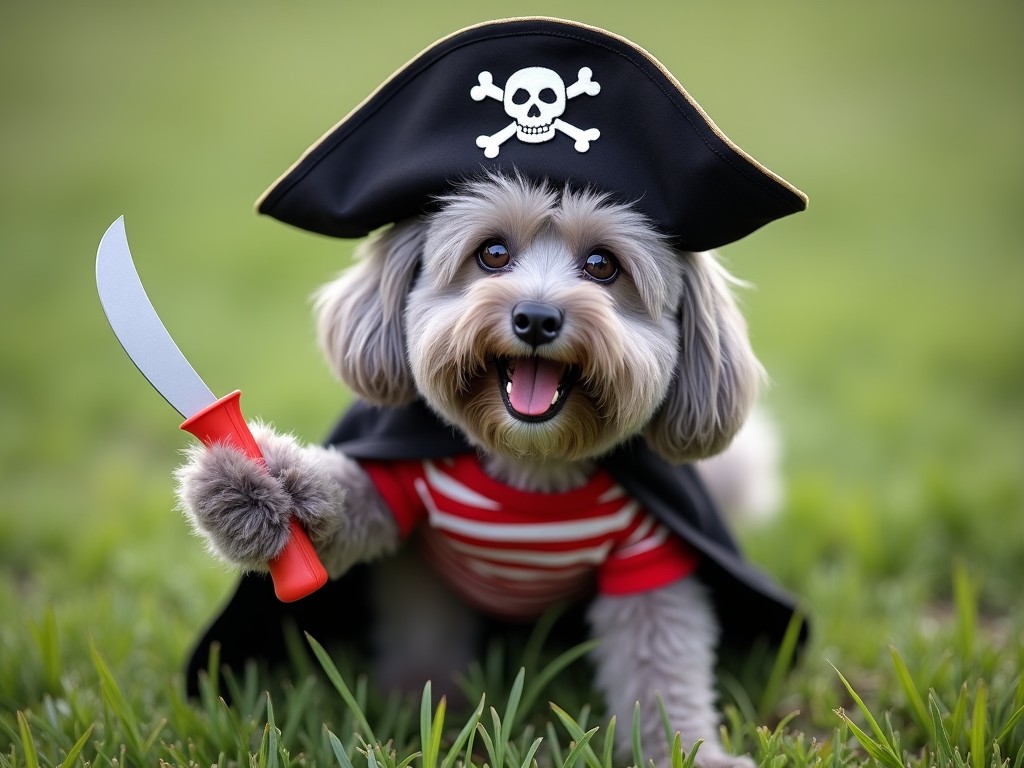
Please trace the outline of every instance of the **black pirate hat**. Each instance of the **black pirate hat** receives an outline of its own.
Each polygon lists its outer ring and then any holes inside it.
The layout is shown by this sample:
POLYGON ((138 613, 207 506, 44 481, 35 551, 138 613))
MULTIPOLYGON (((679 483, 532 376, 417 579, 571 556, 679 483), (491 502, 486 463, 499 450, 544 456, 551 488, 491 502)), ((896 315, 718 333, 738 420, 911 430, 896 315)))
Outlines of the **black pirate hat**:
POLYGON ((521 18, 486 23, 462 30, 432 45, 390 78, 304 154, 258 201, 258 210, 295 226, 336 237, 360 237, 381 226, 431 209, 436 199, 461 182, 488 172, 515 171, 527 177, 610 193, 615 200, 633 204, 684 249, 701 251, 735 241, 774 219, 805 209, 807 197, 738 148, 721 131, 658 60, 629 40, 590 26, 548 18, 521 18))

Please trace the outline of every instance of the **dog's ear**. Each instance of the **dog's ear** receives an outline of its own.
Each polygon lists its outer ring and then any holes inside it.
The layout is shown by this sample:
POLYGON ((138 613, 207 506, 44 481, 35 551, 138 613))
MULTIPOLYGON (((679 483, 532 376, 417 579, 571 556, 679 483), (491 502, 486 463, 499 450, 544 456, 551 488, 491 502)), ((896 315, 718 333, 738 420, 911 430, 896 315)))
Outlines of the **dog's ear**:
POLYGON ((699 459, 717 453, 726 447, 745 419, 764 377, 764 372, 750 347, 746 324, 732 294, 730 284, 736 282, 710 253, 684 253, 683 290, 679 307, 680 337, 677 368, 666 398, 647 427, 645 434, 651 447, 669 461, 676 462, 699 459))
POLYGON ((360 246, 355 265, 319 291, 315 298, 319 342, 335 374, 359 396, 372 403, 380 405, 401 405, 412 401, 416 395, 407 360, 403 321, 404 305, 418 268, 426 226, 420 220, 409 220, 393 226, 360 246))

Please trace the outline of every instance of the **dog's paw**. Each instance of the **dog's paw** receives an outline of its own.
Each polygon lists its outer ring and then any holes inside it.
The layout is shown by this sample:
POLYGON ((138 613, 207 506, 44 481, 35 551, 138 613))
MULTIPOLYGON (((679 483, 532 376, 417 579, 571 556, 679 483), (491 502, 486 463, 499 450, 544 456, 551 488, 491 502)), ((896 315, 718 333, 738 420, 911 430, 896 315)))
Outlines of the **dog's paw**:
POLYGON ((187 451, 186 460, 176 473, 178 499, 184 512, 197 532, 204 537, 213 551, 229 562, 248 570, 265 570, 268 562, 280 552, 289 538, 291 516, 296 516, 315 545, 328 541, 338 529, 345 492, 332 479, 316 453, 303 448, 293 438, 276 434, 264 425, 254 424, 252 431, 266 462, 265 467, 229 446, 215 445, 209 449, 196 445, 187 451))

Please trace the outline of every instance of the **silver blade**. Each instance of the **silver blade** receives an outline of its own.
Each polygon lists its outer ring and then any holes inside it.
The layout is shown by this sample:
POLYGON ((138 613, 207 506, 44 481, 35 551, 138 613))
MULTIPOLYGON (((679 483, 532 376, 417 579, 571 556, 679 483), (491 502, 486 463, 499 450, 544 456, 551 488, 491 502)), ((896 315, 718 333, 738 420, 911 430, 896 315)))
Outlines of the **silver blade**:
POLYGON ((160 320, 142 285, 130 253, 122 216, 113 222, 102 237, 97 253, 96 278, 100 302, 116 337, 139 370, 159 393, 186 419, 217 400, 180 351, 160 320))

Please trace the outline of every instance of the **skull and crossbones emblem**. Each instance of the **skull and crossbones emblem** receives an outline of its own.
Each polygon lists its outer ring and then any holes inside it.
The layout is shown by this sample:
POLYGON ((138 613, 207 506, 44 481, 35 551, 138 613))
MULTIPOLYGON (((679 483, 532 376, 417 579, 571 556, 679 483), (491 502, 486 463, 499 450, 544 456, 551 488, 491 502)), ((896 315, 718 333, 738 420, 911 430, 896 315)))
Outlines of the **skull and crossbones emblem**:
POLYGON ((585 66, 578 71, 576 82, 568 86, 555 71, 542 67, 527 67, 516 71, 507 80, 504 88, 497 87, 489 70, 478 73, 478 84, 470 89, 471 98, 478 102, 491 98, 502 102, 506 113, 514 121, 495 134, 477 136, 476 145, 483 150, 486 158, 494 158, 499 154, 500 146, 514 135, 522 142, 532 144, 542 143, 550 140, 560 131, 574 140, 574 149, 580 153, 588 151, 591 143, 601 137, 598 128, 581 129, 561 119, 568 101, 582 94, 596 96, 601 90, 600 84, 592 79, 592 70, 585 66))

